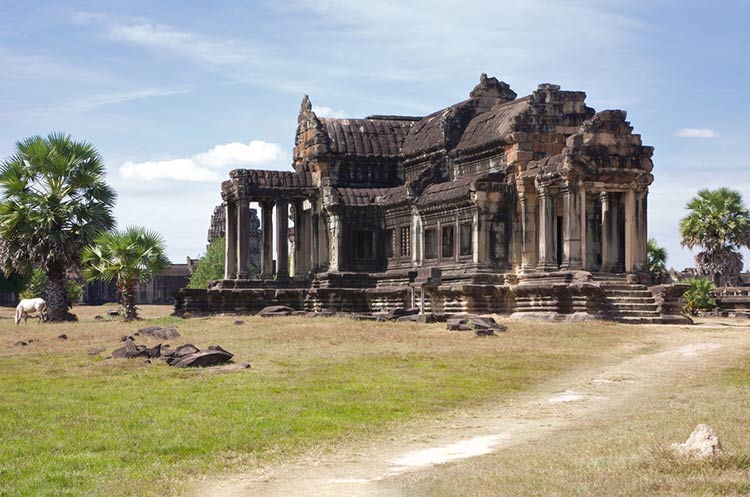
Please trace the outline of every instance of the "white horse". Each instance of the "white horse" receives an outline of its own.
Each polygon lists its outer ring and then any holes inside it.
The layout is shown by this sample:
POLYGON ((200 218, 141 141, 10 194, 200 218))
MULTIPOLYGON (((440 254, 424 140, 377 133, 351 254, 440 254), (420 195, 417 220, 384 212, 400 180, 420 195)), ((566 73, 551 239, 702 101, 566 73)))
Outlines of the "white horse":
POLYGON ((22 299, 16 308, 15 321, 17 326, 22 318, 26 321, 30 315, 38 314, 39 322, 40 323, 46 319, 47 309, 47 303, 41 298, 35 298, 31 299, 22 299))

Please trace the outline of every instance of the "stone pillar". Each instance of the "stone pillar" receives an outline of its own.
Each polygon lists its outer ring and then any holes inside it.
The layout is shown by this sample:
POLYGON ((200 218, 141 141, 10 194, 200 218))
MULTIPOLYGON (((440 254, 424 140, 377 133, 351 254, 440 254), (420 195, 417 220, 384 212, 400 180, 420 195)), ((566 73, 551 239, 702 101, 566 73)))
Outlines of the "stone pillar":
POLYGON ((473 241, 474 245, 473 249, 474 257, 474 262, 481 266, 489 264, 489 228, 488 215, 480 210, 478 210, 475 216, 473 241))
POLYGON ((261 279, 269 279, 273 278, 273 212, 274 201, 270 200, 262 200, 260 204, 262 212, 261 218, 262 224, 261 228, 262 232, 261 257, 261 279))
POLYGON ((289 250, 291 254, 289 271, 290 275, 297 275, 297 270, 295 267, 295 263, 296 243, 295 245, 296 239, 296 235, 288 240, 290 245, 289 250))
POLYGON ((341 214, 338 207, 335 206, 328 209, 329 229, 329 272, 338 272, 341 268, 341 233, 342 229, 341 222, 341 214))
POLYGON ((310 266, 312 271, 315 272, 319 269, 320 251, 320 246, 319 239, 320 235, 319 222, 320 217, 319 212, 315 204, 313 204, 311 211, 311 264, 310 266))
POLYGON ((563 259, 562 268, 569 270, 576 270, 582 268, 581 244, 581 204, 578 185, 574 183, 568 183, 562 188, 563 198, 563 259))
POLYGON ((556 261, 557 254, 555 248, 556 243, 555 236, 555 228, 556 224, 555 199, 549 189, 545 187, 538 188, 539 212, 539 253, 537 271, 556 271, 559 269, 556 261))
POLYGON ((582 182, 579 186, 580 206, 580 226, 581 246, 580 250, 581 256, 581 266, 584 271, 587 267, 587 246, 589 242, 587 234, 588 229, 587 224, 587 198, 585 186, 582 182))
POLYGON ((414 267, 418 267, 422 265, 423 261, 423 225, 418 211, 415 207, 412 211, 412 223, 410 233, 410 242, 412 265, 414 267))
POLYGON ((279 200, 276 204, 276 253, 277 257, 276 274, 276 279, 285 279, 289 277, 288 258, 288 230, 289 202, 286 200, 279 200))
POLYGON ((304 260, 305 228, 303 213, 303 200, 299 199, 294 199, 292 203, 293 211, 295 234, 295 238, 294 249, 292 255, 292 265, 294 269, 293 274, 295 278, 300 278, 306 276, 306 265, 304 260))
POLYGON ((647 204, 648 190, 637 192, 636 201, 637 216, 636 221, 637 238, 636 247, 635 270, 645 270, 647 261, 647 245, 648 235, 647 204))
POLYGON ((249 198, 244 194, 240 193, 238 200, 236 234, 237 232, 237 248, 236 252, 237 276, 238 279, 249 279, 249 229, 250 217, 249 198))
POLYGON ((601 233, 602 229, 601 212, 601 197, 598 193, 588 192, 592 194, 586 195, 585 204, 586 213, 585 230, 585 262, 584 269, 591 271, 600 271, 601 251, 602 240, 601 233))
POLYGON ((636 198, 636 193, 634 189, 627 190, 625 198, 625 271, 629 273, 635 272, 636 268, 637 248, 638 243, 637 238, 637 227, 636 198))
POLYGON ((237 204, 233 199, 228 199, 225 203, 225 272, 224 279, 235 279, 237 275, 237 204))
POLYGON ((613 195, 608 192, 600 193, 602 213, 601 211, 602 228, 601 232, 602 248, 602 257, 601 272, 612 272, 616 270, 617 253, 618 251, 616 243, 617 233, 616 218, 617 206, 614 201, 613 195))
POLYGON ((537 263, 536 257, 537 247, 537 229, 536 222, 537 214, 536 207, 537 199, 535 194, 526 192, 521 197, 522 237, 522 258, 521 271, 525 273, 533 271, 537 263))

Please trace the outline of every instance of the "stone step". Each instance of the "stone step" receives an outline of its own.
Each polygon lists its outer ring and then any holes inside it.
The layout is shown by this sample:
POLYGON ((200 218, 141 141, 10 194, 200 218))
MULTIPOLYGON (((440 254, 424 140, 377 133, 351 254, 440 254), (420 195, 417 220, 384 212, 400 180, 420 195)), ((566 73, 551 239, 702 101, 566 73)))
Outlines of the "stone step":
POLYGON ((613 302, 630 303, 651 303, 655 304, 656 302, 653 296, 627 296, 621 296, 614 298, 608 299, 613 302))
POLYGON ((625 290, 644 291, 648 291, 648 287, 644 285, 639 284, 617 283, 603 283, 599 286, 606 291, 609 290, 625 290))
POLYGON ((629 316, 624 317, 614 318, 616 321, 627 324, 661 324, 663 321, 662 317, 656 316, 643 317, 629 316))
POLYGON ((653 294, 647 290, 605 290, 605 295, 609 298, 632 297, 652 298, 653 294))
POLYGON ((648 312, 657 312, 658 308, 657 304, 612 304, 612 307, 615 312, 631 311, 635 311, 639 312, 643 311, 648 312))

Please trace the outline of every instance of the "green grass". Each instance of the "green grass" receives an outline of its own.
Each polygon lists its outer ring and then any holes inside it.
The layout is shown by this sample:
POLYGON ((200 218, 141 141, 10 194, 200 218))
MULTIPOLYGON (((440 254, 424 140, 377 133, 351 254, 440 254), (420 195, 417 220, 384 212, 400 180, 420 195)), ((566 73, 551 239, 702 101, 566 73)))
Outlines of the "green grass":
POLYGON ((508 399, 585 361, 592 361, 623 340, 649 341, 639 329, 607 325, 561 326, 514 324, 515 331, 496 338, 482 339, 466 334, 445 332, 442 325, 367 323, 338 319, 273 319, 243 318, 247 325, 233 326, 234 317, 177 321, 162 315, 136 324, 96 321, 84 315, 80 323, 21 328, 0 320, 1 344, 7 347, 0 357, 0 496, 140 496, 177 494, 182 488, 176 482, 187 477, 249 467, 287 458, 313 447, 376 435, 401 422, 487 401, 508 399), (142 360, 104 360, 105 354, 89 355, 90 346, 103 346, 108 352, 120 345, 119 337, 151 324, 177 324, 183 337, 171 343, 193 342, 201 348, 216 342, 235 353, 237 362, 252 362, 252 370, 218 374, 202 370, 176 370, 159 361, 145 366, 142 360), (15 348, 9 344, 24 337, 35 340, 29 347, 15 348), (69 341, 56 340, 59 333, 68 333, 69 341))

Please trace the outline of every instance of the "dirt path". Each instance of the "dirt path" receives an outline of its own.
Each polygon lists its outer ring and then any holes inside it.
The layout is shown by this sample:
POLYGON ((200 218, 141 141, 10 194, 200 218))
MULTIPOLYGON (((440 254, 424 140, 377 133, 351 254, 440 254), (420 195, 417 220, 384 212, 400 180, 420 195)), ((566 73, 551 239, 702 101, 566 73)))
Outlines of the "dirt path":
POLYGON ((584 368, 547 384, 505 406, 488 406, 436 421, 426 426, 411 427, 388 438, 357 447, 344 447, 336 453, 310 454, 288 465, 256 471, 220 481, 205 482, 196 489, 195 497, 324 497, 394 497, 399 495, 399 479, 441 464, 486 454, 516 444, 542 439, 560 428, 574 426, 579 420, 602 414, 628 402, 636 401, 653 387, 668 385, 686 376, 717 368, 742 355, 750 354, 750 328, 692 329, 675 328, 670 330, 660 327, 646 351, 627 347, 610 352, 614 360, 606 366, 584 368))

